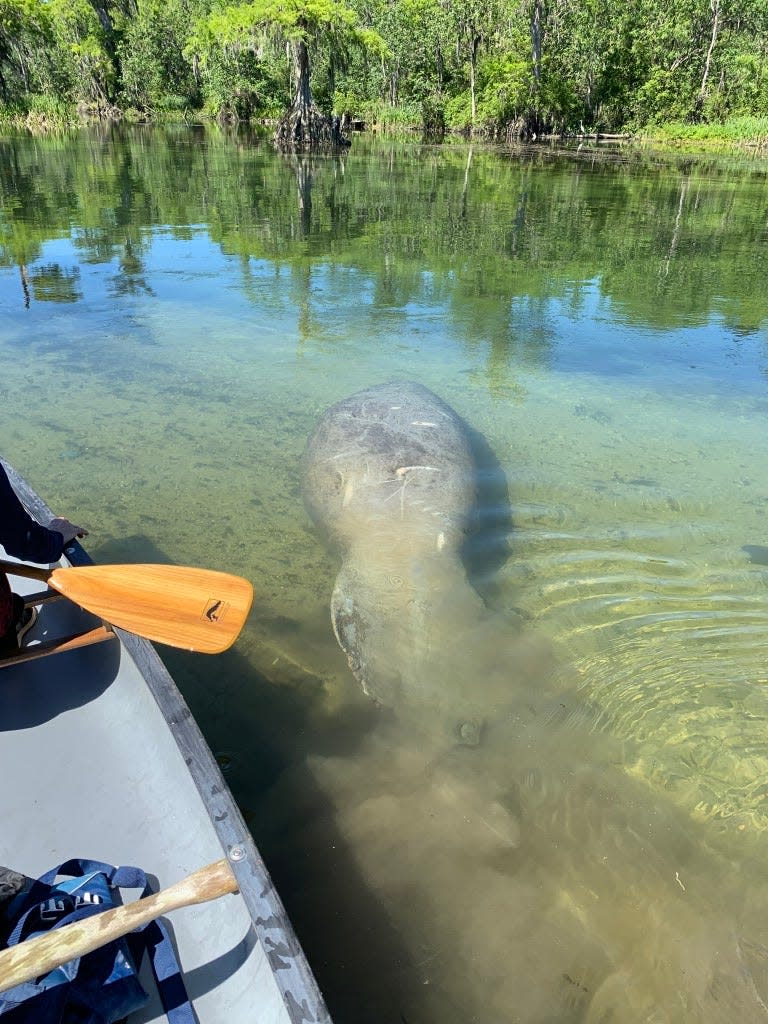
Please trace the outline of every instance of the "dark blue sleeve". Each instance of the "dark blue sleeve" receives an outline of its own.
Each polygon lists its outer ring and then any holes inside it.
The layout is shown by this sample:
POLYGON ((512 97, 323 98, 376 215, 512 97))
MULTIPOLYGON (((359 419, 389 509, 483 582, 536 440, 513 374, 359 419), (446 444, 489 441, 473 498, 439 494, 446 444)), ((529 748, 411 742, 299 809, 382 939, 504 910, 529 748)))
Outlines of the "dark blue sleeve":
POLYGON ((40 563, 56 562, 61 556, 64 544, 63 535, 57 531, 47 529, 36 522, 25 510, 12 487, 4 469, 0 463, 0 542, 8 554, 19 559, 40 563))

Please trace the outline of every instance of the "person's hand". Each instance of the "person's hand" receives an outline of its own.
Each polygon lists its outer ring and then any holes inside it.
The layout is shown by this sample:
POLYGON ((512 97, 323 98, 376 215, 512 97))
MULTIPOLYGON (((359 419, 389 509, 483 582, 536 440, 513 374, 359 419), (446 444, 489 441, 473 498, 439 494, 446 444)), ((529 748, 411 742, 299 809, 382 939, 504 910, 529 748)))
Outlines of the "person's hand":
POLYGON ((75 525, 65 518, 57 517, 48 524, 48 529, 58 532, 62 534, 65 546, 76 538, 81 538, 88 535, 88 531, 81 527, 75 525))

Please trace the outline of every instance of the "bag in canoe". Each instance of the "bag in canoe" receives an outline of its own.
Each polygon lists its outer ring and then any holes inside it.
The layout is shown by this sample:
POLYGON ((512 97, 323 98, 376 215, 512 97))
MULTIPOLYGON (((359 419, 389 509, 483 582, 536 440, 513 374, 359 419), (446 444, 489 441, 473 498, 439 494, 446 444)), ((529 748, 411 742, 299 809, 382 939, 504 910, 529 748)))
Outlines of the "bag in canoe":
MULTIPOLYGON (((159 921, 152 921, 146 926, 43 975, 0 994, 0 1024, 114 1024, 146 1004, 149 998, 137 975, 144 953, 148 954, 161 1002, 171 1024, 195 1024, 196 1020, 184 986, 178 962, 165 926, 159 921)), ((151 893, 144 871, 133 867, 116 867, 97 861, 73 859, 48 871, 36 881, 0 868, 0 938, 7 947, 122 904, 120 889, 142 889, 142 897, 151 893)))

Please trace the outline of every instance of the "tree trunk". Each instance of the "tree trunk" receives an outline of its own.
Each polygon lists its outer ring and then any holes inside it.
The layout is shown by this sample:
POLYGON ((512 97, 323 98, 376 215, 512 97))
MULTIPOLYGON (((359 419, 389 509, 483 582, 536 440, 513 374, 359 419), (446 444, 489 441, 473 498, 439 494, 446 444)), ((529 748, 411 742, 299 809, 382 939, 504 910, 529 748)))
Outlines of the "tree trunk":
POLYGON ((389 94, 390 106, 393 108, 397 106, 398 98, 398 70, 394 67, 389 76, 389 94))
POLYGON ((296 84, 296 91, 293 102, 293 109, 308 109, 312 104, 310 85, 310 66, 308 50, 306 43, 302 38, 293 43, 292 50, 294 80, 296 84))
POLYGON ((720 17, 721 13, 720 0, 710 0, 710 6, 712 13, 712 19, 709 45, 705 60, 701 83, 696 103, 696 115, 700 115, 707 97, 707 85, 711 67, 712 57, 717 41, 720 25, 720 17))
POLYGON ((467 201, 469 180, 469 176, 473 153, 473 147, 470 145, 468 152, 463 185, 461 201, 461 218, 466 220, 467 212, 467 201))
POLYGON ((311 232, 312 210, 312 187, 313 181, 311 156, 294 154, 288 157, 293 166, 296 178, 297 192, 297 202, 299 213, 299 229, 300 237, 304 239, 308 238, 311 232))
POLYGON ((26 264, 19 264, 20 274, 24 299, 24 304, 25 308, 29 308, 30 304, 30 292, 28 272, 26 264))
POLYGON ((470 82, 471 104, 471 126, 474 131, 476 119, 476 76, 477 58, 480 42, 480 37, 474 33, 471 40, 470 55, 470 82))
POLYGON ((690 177, 686 177, 681 184, 679 198, 678 208, 671 239, 666 259, 664 263, 664 268, 663 272, 664 278, 668 276, 671 264, 677 250, 680 234, 681 220, 685 202, 690 184, 690 177))
POLYGON ((533 74, 533 80, 530 93, 529 109, 522 115, 516 118, 506 126, 506 139, 508 143, 524 139, 528 140, 535 139, 542 128, 541 109, 541 79, 546 11, 546 0, 533 0, 531 19, 531 51, 533 74))
POLYGON ((107 39, 111 40, 114 33, 114 29, 110 14, 106 6, 92 1, 92 6, 100 22, 103 31, 107 39))
POLYGON ((21 48, 14 43, 10 43, 16 55, 16 59, 22 78, 25 93, 29 95, 30 89, 30 84, 27 66, 21 48))
POLYGON ((295 92, 291 107, 280 120, 275 135, 275 142, 279 149, 296 151, 339 147, 350 144, 341 135, 338 120, 323 114, 315 105, 312 98, 310 84, 310 62, 308 48, 304 39, 300 38, 291 43, 292 68, 295 92))
POLYGON ((532 52, 532 57, 533 69, 536 91, 539 88, 541 76, 542 42, 543 12, 543 4, 544 0, 534 0, 531 28, 532 52))

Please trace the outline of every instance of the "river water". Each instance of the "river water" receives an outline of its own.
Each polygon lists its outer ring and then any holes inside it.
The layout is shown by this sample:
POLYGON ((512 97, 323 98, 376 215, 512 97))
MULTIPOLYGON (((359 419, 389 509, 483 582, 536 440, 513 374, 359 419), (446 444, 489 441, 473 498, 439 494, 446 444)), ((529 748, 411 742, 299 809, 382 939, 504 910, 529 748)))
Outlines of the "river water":
MULTIPOLYGON (((768 503, 767 372, 768 164, 755 159, 656 154, 646 150, 443 147, 361 138, 340 158, 286 159, 256 138, 203 129, 138 129, 0 139, 0 449, 56 510, 91 529, 85 546, 97 561, 174 561, 242 573, 255 583, 255 609, 235 649, 214 659, 160 650, 208 737, 277 883, 337 1024, 427 1024, 766 1020, 768 997, 768 503), (491 630, 457 626, 450 593, 439 595, 425 664, 426 706, 377 707, 362 693, 334 639, 327 608, 339 564, 313 528, 301 498, 301 452, 324 408, 362 388, 394 379, 420 381, 446 401, 485 441, 492 485, 479 509, 467 572, 493 623, 491 630), (460 743, 443 728, 446 708, 469 693, 482 710, 479 743, 460 743)), ((393 636, 392 658, 410 658, 393 636)))

